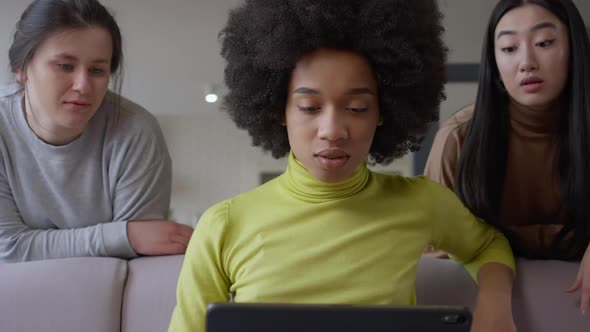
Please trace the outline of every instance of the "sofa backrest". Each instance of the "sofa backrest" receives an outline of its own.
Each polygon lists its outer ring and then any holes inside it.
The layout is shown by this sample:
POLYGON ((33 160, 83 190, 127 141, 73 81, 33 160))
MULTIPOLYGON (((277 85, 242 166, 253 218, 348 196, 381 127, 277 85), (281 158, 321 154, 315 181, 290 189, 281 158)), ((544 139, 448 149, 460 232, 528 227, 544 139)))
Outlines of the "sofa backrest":
MULTIPOLYGON (((579 263, 556 261, 538 261, 522 259, 517 259, 517 275, 514 283, 513 298, 513 312, 516 326, 519 332, 590 332, 590 315, 582 316, 579 309, 580 294, 571 294, 564 292, 572 283, 579 267, 579 263)), ((419 265, 417 279, 417 303, 424 305, 458 305, 467 306, 474 310, 477 293, 477 287, 463 267, 450 260, 444 260, 428 257, 424 257, 419 265)))
MULTIPOLYGON (((11 264, 0 264, 0 332, 78 331, 93 332, 166 332, 176 300, 176 283, 184 256, 167 256, 162 257, 143 257, 128 261, 111 258, 79 258, 11 264)), ((590 316, 581 316, 578 306, 580 296, 565 293, 575 276, 580 264, 556 261, 531 261, 522 259, 517 261, 518 271, 513 294, 513 310, 518 332, 590 332, 590 316)), ((477 293, 477 286, 464 269, 453 261, 424 257, 418 266, 416 289, 418 305, 456 305, 467 306, 474 310, 477 293)))
POLYGON ((125 290, 122 313, 122 332, 160 332, 167 331, 173 309, 176 303, 176 290, 177 280, 184 256, 165 256, 161 257, 144 257, 129 261, 127 286, 125 290))
POLYGON ((119 259, 111 258, 72 258, 64 259, 8 264, 0 264, 0 330, 4 332, 29 332, 48 331, 71 332, 111 332, 120 330, 122 297, 127 275, 127 262, 119 259))

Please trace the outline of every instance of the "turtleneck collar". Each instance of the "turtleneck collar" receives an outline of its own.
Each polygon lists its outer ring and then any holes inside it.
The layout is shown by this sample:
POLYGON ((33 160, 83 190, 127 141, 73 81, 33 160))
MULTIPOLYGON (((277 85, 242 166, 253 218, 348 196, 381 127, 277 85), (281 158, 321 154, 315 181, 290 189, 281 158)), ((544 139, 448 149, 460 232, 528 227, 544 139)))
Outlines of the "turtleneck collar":
POLYGON ((512 129, 521 136, 528 137, 542 137, 551 136, 557 133, 559 129, 560 114, 559 107, 554 107, 545 111, 527 108, 512 102, 509 107, 510 116, 512 129))
POLYGON ((349 197, 361 191, 367 184, 370 176, 370 172, 364 163, 358 166, 354 172, 348 179, 338 182, 324 182, 314 177, 304 166, 301 162, 297 160, 292 152, 289 155, 287 170, 282 178, 282 183, 290 193, 298 199, 312 203, 320 203, 349 197))

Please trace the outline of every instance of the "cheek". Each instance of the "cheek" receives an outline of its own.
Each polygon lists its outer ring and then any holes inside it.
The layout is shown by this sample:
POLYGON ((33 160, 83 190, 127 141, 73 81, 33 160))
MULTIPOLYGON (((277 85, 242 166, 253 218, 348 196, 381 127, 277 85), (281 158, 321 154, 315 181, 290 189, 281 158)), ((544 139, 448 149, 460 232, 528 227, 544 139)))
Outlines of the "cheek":
POLYGON ((34 93, 43 102, 49 103, 55 99, 59 99, 68 89, 69 87, 65 79, 54 73, 46 71, 33 71, 28 74, 26 83, 30 91, 34 93))
POLYGON ((107 92, 107 90, 109 86, 110 81, 109 77, 106 77, 102 78, 96 78, 93 82, 95 83, 93 84, 98 92, 102 94, 107 92))
POLYGON ((548 54, 543 60, 543 64, 546 68, 544 73, 546 76, 551 78, 551 84, 558 88, 563 88, 567 81, 569 73, 569 54, 566 52, 561 52, 557 54, 548 54))
POLYGON ((309 124, 301 123, 288 122, 286 127, 289 139, 291 145, 298 145, 307 144, 311 142, 315 137, 313 128, 309 124))
POLYGON ((370 147, 373 141, 374 137, 377 128, 378 118, 374 121, 370 121, 354 126, 354 135, 357 139, 355 140, 366 147, 370 147))
POLYGON ((560 57, 559 61, 557 63, 559 64, 559 68, 557 69, 558 73, 562 76, 564 80, 567 79, 567 76, 569 72, 569 54, 565 51, 560 57))
POLYGON ((302 133, 310 131, 314 125, 314 117, 311 116, 300 111, 294 106, 286 110, 285 115, 285 125, 289 133, 302 133))
POLYGON ((564 66, 557 71, 555 77, 556 89, 559 89, 558 94, 561 94, 563 90, 567 83, 569 76, 569 71, 567 66, 564 66))
POLYGON ((498 71, 502 80, 504 84, 508 83, 509 79, 515 72, 515 66, 513 65, 511 60, 505 57, 499 56, 501 57, 496 57, 496 62, 498 71))
POLYGON ((97 81, 96 85, 101 88, 107 88, 109 84, 110 81, 108 77, 106 78, 101 78, 97 79, 97 81))
POLYGON ((32 78, 40 90, 44 90, 42 92, 46 94, 52 94, 59 95, 64 93, 70 89, 71 85, 71 78, 67 75, 57 72, 49 70, 42 71, 38 71, 32 78))
POLYGON ((291 147, 295 146, 300 145, 307 139, 309 130, 308 126, 302 118, 296 114, 290 112, 286 112, 285 121, 285 125, 291 147))

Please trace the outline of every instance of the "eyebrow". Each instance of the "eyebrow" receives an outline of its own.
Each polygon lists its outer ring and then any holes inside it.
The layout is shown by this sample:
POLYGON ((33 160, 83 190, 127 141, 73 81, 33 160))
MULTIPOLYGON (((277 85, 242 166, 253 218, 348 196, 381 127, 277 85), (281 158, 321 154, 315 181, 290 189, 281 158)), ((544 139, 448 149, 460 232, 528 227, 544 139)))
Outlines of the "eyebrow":
MULTIPOLYGON (((548 22, 542 22, 538 24, 537 24, 530 29, 530 31, 533 31, 548 28, 557 29, 557 27, 554 23, 548 22)), ((496 40, 505 35, 516 35, 516 32, 512 30, 504 30, 499 32, 496 38, 496 40)))
MULTIPOLYGON (((368 88, 364 87, 362 88, 353 88, 346 92, 347 95, 357 95, 366 94, 375 95, 375 93, 368 88)), ((319 91, 311 88, 303 87, 301 87, 296 89, 292 92, 295 94, 308 94, 319 95, 320 93, 319 91)))
MULTIPOLYGON (((77 61, 79 60, 77 57, 67 53, 62 53, 58 54, 54 57, 73 61, 77 61)), ((105 59, 97 59, 92 62, 94 63, 105 64, 109 63, 109 60, 105 59)))

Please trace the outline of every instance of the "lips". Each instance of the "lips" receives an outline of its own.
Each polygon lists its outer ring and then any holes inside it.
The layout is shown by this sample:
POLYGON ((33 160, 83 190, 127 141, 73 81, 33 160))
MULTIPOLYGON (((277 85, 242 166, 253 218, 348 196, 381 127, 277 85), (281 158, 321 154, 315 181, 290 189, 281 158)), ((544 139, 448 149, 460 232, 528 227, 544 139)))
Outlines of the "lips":
POLYGON ((345 166, 350 159, 350 155, 343 150, 338 148, 330 148, 321 151, 314 155, 316 162, 323 168, 327 170, 332 170, 341 168, 345 166))
POLYGON ((524 79, 523 79, 520 84, 522 86, 533 84, 536 84, 543 83, 543 80, 537 77, 529 77, 524 79))
POLYGON ((90 105, 91 104, 85 101, 74 100, 72 101, 67 101, 63 103, 68 104, 69 104, 82 107, 90 105))
POLYGON ((329 159, 347 158, 350 156, 344 150, 337 148, 331 148, 323 150, 316 154, 316 156, 329 159))
POLYGON ((543 80, 537 77, 531 76, 533 77, 528 77, 522 80, 520 84, 525 93, 536 93, 540 92, 543 88, 544 84, 543 80))

